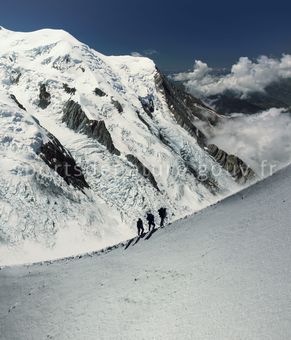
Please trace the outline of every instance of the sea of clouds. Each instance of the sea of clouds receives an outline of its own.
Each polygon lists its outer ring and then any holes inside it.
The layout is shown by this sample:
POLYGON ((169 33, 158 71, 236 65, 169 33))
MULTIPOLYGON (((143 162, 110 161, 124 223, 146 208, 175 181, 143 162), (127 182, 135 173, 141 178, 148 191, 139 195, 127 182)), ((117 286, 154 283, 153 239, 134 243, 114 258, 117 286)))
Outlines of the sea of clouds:
MULTIPOLYGON (((291 162, 291 114, 280 108, 273 108, 266 111, 258 113, 254 115, 247 115, 235 112, 229 116, 222 119, 220 123, 209 134, 209 142, 217 145, 222 149, 229 153, 237 155, 253 168, 260 177, 266 177, 291 162)), ((280 59, 270 58, 266 56, 262 56, 253 61, 246 57, 241 57, 236 64, 233 65, 229 73, 221 75, 215 75, 212 69, 205 63, 199 60, 195 61, 194 67, 192 71, 176 74, 171 77, 175 80, 183 82, 187 91, 198 97, 203 98, 213 95, 217 95, 229 90, 233 91, 242 98, 246 98, 250 93, 257 92, 263 92, 266 86, 278 80, 291 77, 291 55, 283 55, 280 59)))
POLYGON ((174 80, 183 82, 187 90, 194 95, 199 96, 207 96, 219 94, 224 92, 227 90, 232 90, 244 97, 253 92, 263 92, 267 85, 282 78, 291 78, 291 55, 284 54, 280 59, 270 58, 266 56, 261 56, 254 61, 253 61, 247 57, 241 57, 236 64, 232 65, 230 72, 227 74, 218 76, 213 73, 213 69, 203 62, 199 60, 195 60, 193 70, 186 72, 175 74, 172 76, 174 80))
POLYGON ((282 109, 272 108, 272 109, 253 115, 235 114, 222 120, 209 137, 209 142, 217 145, 222 149, 231 154, 235 154, 245 161, 257 174, 261 178, 268 176, 291 162, 291 117, 289 113, 283 111, 282 109))

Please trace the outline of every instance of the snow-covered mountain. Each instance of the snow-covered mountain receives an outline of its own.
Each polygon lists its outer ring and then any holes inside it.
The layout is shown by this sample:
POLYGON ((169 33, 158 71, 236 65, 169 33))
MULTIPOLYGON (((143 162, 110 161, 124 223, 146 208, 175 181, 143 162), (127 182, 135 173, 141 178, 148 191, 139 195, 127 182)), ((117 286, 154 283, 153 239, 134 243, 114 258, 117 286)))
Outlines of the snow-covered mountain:
POLYGON ((151 59, 127 56, 105 56, 89 48, 64 31, 48 29, 29 33, 14 32, 0 28, 0 153, 1 157, 0 200, 0 262, 5 262, 8 248, 16 253, 15 245, 22 245, 20 257, 27 253, 37 258, 62 256, 103 247, 126 239, 135 233, 135 219, 151 209, 154 213, 163 205, 170 211, 169 220, 176 220, 200 209, 239 189, 255 176, 252 170, 241 160, 220 150, 214 145, 209 146, 202 130, 203 125, 214 126, 220 119, 219 115, 200 101, 169 82, 156 67, 151 59), (37 250, 42 254, 34 255, 37 250))

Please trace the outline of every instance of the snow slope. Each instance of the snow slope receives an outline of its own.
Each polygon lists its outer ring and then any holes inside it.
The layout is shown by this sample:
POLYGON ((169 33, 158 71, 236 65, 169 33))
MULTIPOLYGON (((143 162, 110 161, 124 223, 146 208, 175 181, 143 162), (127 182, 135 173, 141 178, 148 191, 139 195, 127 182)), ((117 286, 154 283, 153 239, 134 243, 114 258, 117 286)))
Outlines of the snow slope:
POLYGON ((29 339, 64 339, 109 340, 113 339, 222 340, 229 339, 252 340, 280 340, 291 339, 291 295, 290 286, 291 264, 291 225, 290 194, 291 166, 265 180, 194 215, 157 231, 149 240, 143 240, 125 250, 123 246, 109 253, 90 255, 74 259, 65 259, 57 262, 5 268, 0 271, 0 340, 29 339))
POLYGON ((7 167, 1 160, 0 170, 5 172, 0 193, 0 263, 7 263, 8 258, 20 262, 55 258, 100 248, 127 239, 135 233, 135 222, 138 216, 143 216, 148 209, 156 213, 161 206, 168 207, 171 221, 186 216, 240 189, 228 172, 222 168, 201 144, 203 138, 194 124, 203 121, 210 125, 219 118, 216 113, 190 96, 178 102, 174 95, 169 108, 169 86, 166 90, 163 79, 150 59, 125 56, 115 57, 103 55, 89 48, 64 31, 47 29, 28 33, 13 32, 0 28, 0 124, 1 157, 11 164, 7 167), (32 146, 32 137, 26 121, 35 122, 33 129, 43 129, 56 138, 63 148, 67 150, 81 169, 89 186, 84 194, 67 185, 54 169, 42 163, 32 146), (25 166, 30 169, 24 175, 19 174, 25 166), (13 136, 7 139, 7 131, 14 131, 13 136), (142 174, 149 170, 151 177, 146 177, 142 174), (41 178, 41 186, 34 177, 41 178), (15 128, 16 120, 20 132, 15 128), (200 180, 201 175, 207 180, 200 180))
POLYGON ((52 142, 52 137, 39 123, 35 118, 17 107, 11 98, 3 98, 0 104, 1 131, 0 138, 0 154, 1 158, 0 167, 1 172, 0 185, 0 245, 0 262, 21 261, 32 261, 36 259, 40 259, 65 256, 72 251, 72 242, 75 246, 74 252, 82 252, 94 249, 123 240, 127 231, 118 218, 104 214, 106 207, 105 203, 97 197, 92 197, 86 188, 87 195, 68 184, 42 160, 42 146, 52 142), (55 236, 58 231, 57 227, 61 224, 64 229, 59 232, 57 242, 55 236), (100 231, 96 222, 102 224, 103 241, 100 236, 100 231), (24 245, 26 249, 15 247, 19 243, 23 244, 23 240, 27 240, 24 245), (95 235, 98 241, 90 238, 95 235), (87 209, 84 216, 84 205, 87 209), (119 223, 119 229, 114 227, 119 223))

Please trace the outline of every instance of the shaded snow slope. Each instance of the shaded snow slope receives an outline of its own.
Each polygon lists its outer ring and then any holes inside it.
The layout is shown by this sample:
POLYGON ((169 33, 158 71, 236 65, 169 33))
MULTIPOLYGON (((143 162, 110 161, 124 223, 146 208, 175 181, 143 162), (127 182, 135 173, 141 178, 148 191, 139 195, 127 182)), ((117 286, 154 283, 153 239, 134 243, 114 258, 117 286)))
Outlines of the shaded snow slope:
POLYGON ((264 181, 192 216, 158 231, 148 240, 143 240, 126 250, 122 247, 109 253, 30 266, 3 268, 0 272, 0 332, 2 340, 23 339, 121 339, 212 340, 239 339, 274 340, 291 339, 291 299, 290 286, 291 264, 290 192, 291 168, 289 167, 264 181))
MULTIPOLYGON (((48 173, 44 191, 29 176, 14 176, 12 168, 6 171, 5 183, 14 182, 8 189, 1 192, 0 240, 0 262, 4 263, 13 254, 19 254, 19 261, 31 261, 74 254, 82 250, 97 249, 128 238, 135 233, 135 220, 149 209, 156 213, 161 206, 167 207, 172 221, 197 211, 241 188, 227 171, 207 151, 207 144, 203 135, 196 127, 196 123, 213 124, 218 120, 218 115, 194 97, 173 89, 159 72, 151 59, 125 56, 116 57, 103 55, 89 48, 64 31, 47 29, 28 33, 12 32, 1 28, 0 33, 0 137, 4 145, 12 150, 10 154, 17 168, 23 167, 22 157, 30 157, 15 150, 13 140, 7 140, 3 123, 9 129, 15 129, 15 119, 6 118, 6 111, 10 116, 24 115, 36 118, 41 126, 59 141, 61 147, 68 151, 81 170, 88 187, 85 195, 66 184, 59 175, 38 161, 29 163, 30 170, 36 174, 48 173), (18 210, 22 216, 18 219, 18 210)), ((15 132, 16 139, 27 149, 31 142, 26 134, 15 132)), ((232 169, 235 162, 233 156, 229 163, 232 169)), ((51 164, 54 158, 50 156, 46 163, 51 164)), ((27 130, 22 124, 22 132, 27 130)))

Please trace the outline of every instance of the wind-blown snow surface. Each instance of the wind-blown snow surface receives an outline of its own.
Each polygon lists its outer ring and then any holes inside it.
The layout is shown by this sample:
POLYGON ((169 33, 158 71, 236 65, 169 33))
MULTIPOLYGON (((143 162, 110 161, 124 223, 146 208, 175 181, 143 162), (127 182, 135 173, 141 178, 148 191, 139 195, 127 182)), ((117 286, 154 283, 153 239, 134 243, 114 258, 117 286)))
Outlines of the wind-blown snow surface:
POLYGON ((151 59, 134 57, 107 57, 89 48, 64 31, 44 30, 28 33, 11 32, 2 28, 0 34, 0 107, 1 123, 0 134, 1 172, 6 175, 1 178, 0 199, 0 263, 33 261, 48 258, 54 258, 100 248, 126 239, 135 233, 135 221, 138 216, 143 216, 146 210, 156 211, 162 206, 168 207, 171 220, 183 217, 208 205, 238 189, 229 174, 224 171, 215 179, 217 188, 214 193, 189 172, 182 154, 187 155, 187 161, 198 174, 201 169, 214 178, 212 171, 217 169, 217 164, 198 144, 196 139, 176 123, 163 95, 156 88, 155 77, 158 73, 151 59), (85 174, 86 180, 90 187, 84 195, 66 184, 58 174, 41 162, 35 148, 37 142, 45 143, 46 133, 42 132, 41 141, 37 132, 45 129, 55 136, 72 155, 85 174), (63 120, 63 109, 68 100, 72 100, 80 105, 89 120, 104 121, 116 149, 120 151, 121 155, 112 154, 99 142, 69 128, 63 120), (125 158, 129 154, 134 155, 153 173, 160 192, 139 173, 136 167, 125 158), (155 110, 152 118, 144 111, 140 98, 153 101, 155 110), (44 85, 51 96, 45 105, 39 103, 40 85, 44 85), (65 92, 64 83, 71 89, 76 88, 75 94, 65 92), (94 88, 102 90, 106 95, 95 95, 94 88), (161 134, 167 143, 161 142, 161 134), (11 94, 18 102, 13 101, 11 94))
POLYGON ((4 268, 0 271, 0 332, 2 340, 23 339, 35 340, 44 339, 118 339, 217 340, 234 339, 279 340, 291 338, 291 295, 290 286, 291 264, 291 225, 290 194, 291 166, 256 185, 194 215, 158 231, 148 240, 143 240, 127 249, 121 248, 109 253, 28 266, 4 268))

